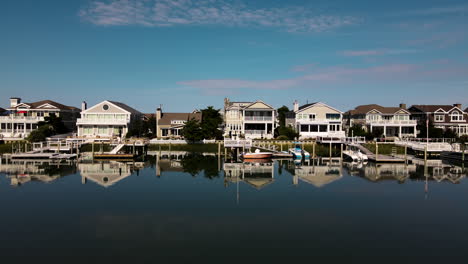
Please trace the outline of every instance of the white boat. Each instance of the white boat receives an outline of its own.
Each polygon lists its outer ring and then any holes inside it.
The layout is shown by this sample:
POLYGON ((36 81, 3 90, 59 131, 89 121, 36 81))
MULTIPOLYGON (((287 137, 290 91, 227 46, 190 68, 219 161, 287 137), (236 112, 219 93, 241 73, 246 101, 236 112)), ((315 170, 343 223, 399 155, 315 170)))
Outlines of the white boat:
POLYGON ((255 152, 251 153, 243 153, 242 156, 243 159, 268 159, 272 157, 273 155, 273 153, 271 152, 262 152, 258 149, 256 149, 255 152))
POLYGON ((368 160, 368 159, 367 155, 364 154, 359 151, 345 150, 347 151, 343 151, 343 154, 353 161, 354 162, 363 162, 368 160))

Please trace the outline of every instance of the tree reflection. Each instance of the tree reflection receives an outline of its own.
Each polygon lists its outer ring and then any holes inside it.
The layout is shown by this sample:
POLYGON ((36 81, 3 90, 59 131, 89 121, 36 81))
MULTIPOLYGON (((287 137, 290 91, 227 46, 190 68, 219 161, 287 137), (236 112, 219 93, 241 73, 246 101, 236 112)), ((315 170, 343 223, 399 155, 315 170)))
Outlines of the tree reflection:
POLYGON ((188 173, 194 177, 199 174, 203 171, 205 177, 211 179, 219 177, 218 162, 216 156, 205 156, 201 154, 196 153, 192 153, 184 156, 180 162, 182 166, 184 172, 188 173))

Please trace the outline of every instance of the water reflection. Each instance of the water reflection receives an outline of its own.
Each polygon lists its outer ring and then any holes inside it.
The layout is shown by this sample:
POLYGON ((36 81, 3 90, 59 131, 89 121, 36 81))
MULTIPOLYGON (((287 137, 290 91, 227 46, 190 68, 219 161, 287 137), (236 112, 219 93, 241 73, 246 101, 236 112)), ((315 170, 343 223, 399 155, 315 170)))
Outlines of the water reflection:
POLYGON ((68 175, 79 173, 83 184, 89 181, 106 188, 114 185, 146 168, 154 169, 153 175, 158 177, 171 176, 173 172, 180 173, 185 173, 193 177, 202 176, 207 179, 223 178, 225 187, 242 182, 260 191, 273 183, 278 176, 291 177, 289 181, 296 185, 303 183, 309 184, 317 188, 322 188, 341 180, 346 176, 352 176, 361 178, 371 182, 394 181, 401 184, 410 181, 423 181, 444 182, 457 184, 463 181, 466 177, 467 172, 465 168, 437 160, 426 161, 415 159, 409 164, 344 163, 336 160, 315 160, 307 162, 300 162, 289 160, 246 160, 242 162, 230 161, 225 163, 217 155, 196 153, 179 152, 175 153, 164 153, 148 157, 146 161, 132 162, 104 161, 100 162, 84 161, 76 163, 72 161, 60 162, 0 159, 0 172, 6 175, 11 185, 19 186, 32 181, 50 183, 68 175))
POLYGON ((68 175, 76 173, 76 163, 72 161, 62 162, 57 161, 53 162, 49 161, 33 160, 13 160, 2 158, 0 158, 0 173, 4 173, 9 180, 12 186, 19 186, 31 182, 51 183, 60 178, 68 175))
POLYGON ((286 164, 288 165, 287 169, 293 176, 293 181, 294 185, 298 185, 299 181, 310 184, 318 188, 324 187, 324 186, 336 181, 340 180, 343 176, 342 166, 341 163, 334 163, 327 160, 311 160, 303 163, 289 162, 286 164))

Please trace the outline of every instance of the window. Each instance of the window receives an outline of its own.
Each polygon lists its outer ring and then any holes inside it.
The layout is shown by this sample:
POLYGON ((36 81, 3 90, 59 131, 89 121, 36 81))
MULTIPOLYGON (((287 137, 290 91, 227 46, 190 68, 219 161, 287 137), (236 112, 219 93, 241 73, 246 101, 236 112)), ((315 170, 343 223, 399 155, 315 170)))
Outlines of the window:
POLYGON ((327 125, 320 125, 319 128, 320 132, 327 132, 328 130, 328 129, 327 125))
POLYGON ((101 135, 106 135, 108 130, 108 128, 106 127, 98 127, 98 134, 101 135))
POLYGON ((301 125, 301 130, 299 131, 304 132, 309 132, 309 126, 307 125, 301 125))
POLYGON ((110 107, 106 104, 104 104, 102 108, 103 108, 103 110, 107 111, 109 108, 110 107))
POLYGON ((455 121, 455 122, 459 121, 463 121, 463 116, 460 112, 456 111, 454 111, 450 114, 451 118, 451 121, 455 121))
POLYGON ((330 120, 339 120, 341 116, 340 114, 327 113, 326 116, 327 119, 330 120))
POLYGON ((311 125, 310 128, 310 132, 318 132, 318 125, 311 125))
POLYGON ((91 127, 84 127, 83 130, 83 134, 86 135, 91 135, 93 132, 93 128, 91 127))
POLYGON ((435 122, 443 122, 444 120, 444 115, 438 114, 436 114, 435 117, 435 122))

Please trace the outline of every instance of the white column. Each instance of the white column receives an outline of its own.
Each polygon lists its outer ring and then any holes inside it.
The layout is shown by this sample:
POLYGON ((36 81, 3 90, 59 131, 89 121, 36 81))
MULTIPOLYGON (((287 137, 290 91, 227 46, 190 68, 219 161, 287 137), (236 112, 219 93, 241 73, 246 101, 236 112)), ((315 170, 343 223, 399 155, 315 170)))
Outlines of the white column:
POLYGON ((402 127, 400 124, 399 129, 399 137, 401 138, 402 131, 402 127))

